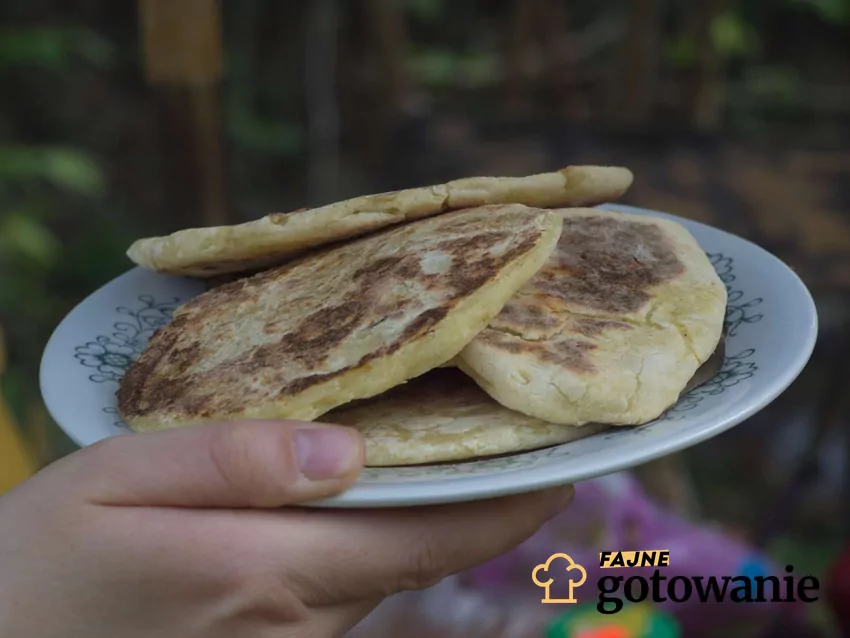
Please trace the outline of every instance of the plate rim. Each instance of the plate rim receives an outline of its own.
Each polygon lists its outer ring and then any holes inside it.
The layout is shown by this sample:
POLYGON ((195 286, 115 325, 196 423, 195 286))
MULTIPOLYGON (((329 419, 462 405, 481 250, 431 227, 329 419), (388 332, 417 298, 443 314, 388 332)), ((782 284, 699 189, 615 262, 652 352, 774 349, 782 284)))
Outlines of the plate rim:
MULTIPOLYGON (((773 253, 746 238, 701 222, 652 209, 616 203, 606 203, 596 208, 668 219, 692 227, 696 227, 743 243, 749 251, 759 253, 787 276, 799 293, 804 303, 803 316, 807 318, 807 333, 791 362, 772 382, 760 398, 742 409, 696 431, 657 445, 650 452, 639 446, 632 450, 620 451, 616 461, 605 465, 604 471, 590 467, 571 471, 567 462, 563 471, 553 471, 553 465, 507 469, 491 475, 455 476, 435 481, 429 479, 379 484, 363 484, 356 482, 345 492, 336 496, 302 504, 307 507, 324 508, 390 508, 465 502, 536 491, 560 485, 571 484, 625 470, 691 447, 729 430, 762 410, 778 398, 797 378, 808 363, 816 345, 819 327, 816 305, 809 289, 794 270, 773 253)), ((39 368, 39 386, 45 406, 56 424, 80 448, 87 446, 76 433, 65 427, 57 416, 54 393, 46 384, 49 359, 75 316, 91 298, 114 286, 119 287, 122 280, 143 269, 132 267, 87 295, 69 311, 56 327, 44 347, 39 368)), ((185 281, 191 278, 176 277, 185 281)))

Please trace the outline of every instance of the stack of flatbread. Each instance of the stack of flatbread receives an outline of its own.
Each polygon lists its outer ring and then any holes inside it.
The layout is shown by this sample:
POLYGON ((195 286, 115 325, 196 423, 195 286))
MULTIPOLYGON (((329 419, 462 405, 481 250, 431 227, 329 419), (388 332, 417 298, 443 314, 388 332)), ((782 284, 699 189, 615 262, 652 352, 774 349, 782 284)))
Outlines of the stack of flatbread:
POLYGON ((619 199, 632 183, 632 173, 620 167, 574 166, 552 173, 516 178, 476 177, 440 185, 369 196, 225 227, 192 229, 135 242, 127 253, 136 264, 163 273, 204 278, 217 283, 175 311, 171 324, 157 332, 124 376, 117 396, 120 415, 137 432, 243 418, 317 420, 358 428, 366 440, 367 466, 388 466, 457 461, 534 449, 571 441, 609 427, 643 424, 660 416, 720 361, 726 291, 704 253, 682 225, 661 219, 587 207, 619 199))

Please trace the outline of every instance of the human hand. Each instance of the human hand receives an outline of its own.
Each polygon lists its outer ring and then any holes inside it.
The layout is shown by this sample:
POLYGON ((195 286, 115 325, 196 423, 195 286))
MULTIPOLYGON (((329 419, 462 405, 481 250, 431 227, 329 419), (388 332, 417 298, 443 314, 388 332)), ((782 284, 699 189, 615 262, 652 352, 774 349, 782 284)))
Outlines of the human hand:
POLYGON ((318 424, 253 421, 114 437, 61 459, 0 499, 0 635, 33 638, 195 638, 336 637, 344 634, 388 595, 403 590, 425 588, 451 574, 490 560, 525 540, 572 498, 571 487, 474 503, 404 509, 366 510, 327 510, 286 507, 339 493, 353 483, 363 464, 363 442, 354 430, 318 424))

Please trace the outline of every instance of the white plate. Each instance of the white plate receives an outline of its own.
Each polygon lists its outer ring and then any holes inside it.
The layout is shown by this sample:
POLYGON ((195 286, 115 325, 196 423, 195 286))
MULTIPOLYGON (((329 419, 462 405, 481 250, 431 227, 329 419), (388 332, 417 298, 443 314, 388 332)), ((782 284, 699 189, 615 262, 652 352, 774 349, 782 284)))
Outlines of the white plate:
MULTIPOLYGON (((645 426, 620 429, 556 447, 485 460, 431 466, 365 469, 357 483, 343 495, 316 504, 320 506, 353 507, 390 507, 474 500, 575 482, 629 468, 691 446, 723 432, 764 408, 793 382, 811 355, 817 335, 817 317, 813 300, 801 280, 777 258, 750 242, 710 227, 662 213, 609 204, 605 208, 674 219, 688 228, 706 251, 728 290, 726 357, 720 374, 685 396, 661 418, 645 426)), ((41 364, 41 390, 52 417, 81 447, 127 431, 116 411, 114 394, 129 363, 140 353, 154 330, 168 322, 172 309, 203 290, 203 284, 195 280, 166 276, 135 268, 93 293, 66 317, 48 342, 41 364)))

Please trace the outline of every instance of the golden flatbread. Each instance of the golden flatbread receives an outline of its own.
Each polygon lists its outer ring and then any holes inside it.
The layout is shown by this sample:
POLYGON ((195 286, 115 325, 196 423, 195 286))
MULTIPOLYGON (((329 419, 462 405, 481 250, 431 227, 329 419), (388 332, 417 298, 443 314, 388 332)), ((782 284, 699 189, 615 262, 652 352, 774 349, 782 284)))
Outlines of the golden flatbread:
MULTIPOLYGON (((571 442, 606 430, 611 426, 592 424, 581 427, 554 424, 508 409, 494 400, 467 376, 458 370, 438 368, 376 397, 341 406, 323 416, 322 421, 353 427, 361 433, 365 442, 367 466, 399 466, 470 460, 485 457, 527 451, 571 442)), ((683 393, 711 379, 721 368, 725 356, 722 341, 714 353, 689 381, 683 393)))
POLYGON ((127 253, 130 259, 140 266, 165 273, 207 278, 222 274, 257 271, 277 265, 322 245, 363 235, 382 228, 455 210, 485 205, 515 203, 538 207, 593 205, 619 199, 633 181, 632 173, 623 167, 573 166, 555 172, 516 178, 498 177, 475 177, 456 180, 446 184, 364 196, 312 209, 268 215, 258 220, 230 226, 186 229, 167 236, 141 239, 133 243, 127 253))
POLYGON ((491 398, 468 377, 456 369, 439 368, 374 398, 341 407, 325 415, 322 421, 354 427, 364 436, 367 466, 401 466, 465 460, 530 450, 564 443, 588 436, 602 430, 603 426, 578 427, 552 424, 506 408, 491 398))

